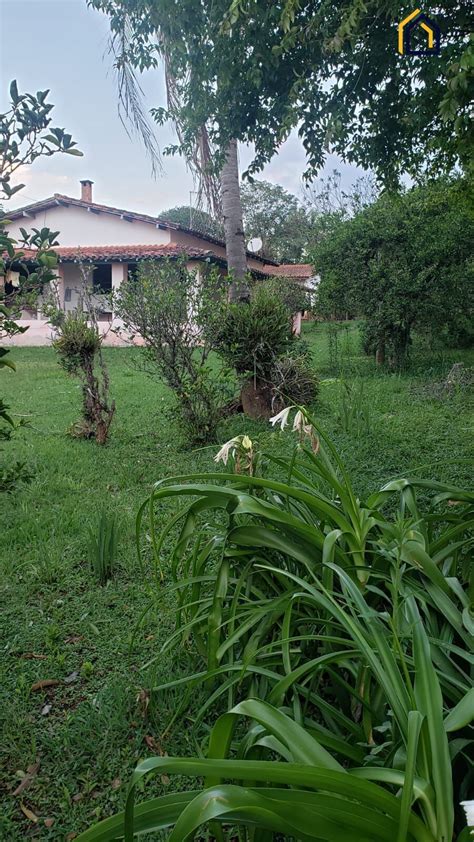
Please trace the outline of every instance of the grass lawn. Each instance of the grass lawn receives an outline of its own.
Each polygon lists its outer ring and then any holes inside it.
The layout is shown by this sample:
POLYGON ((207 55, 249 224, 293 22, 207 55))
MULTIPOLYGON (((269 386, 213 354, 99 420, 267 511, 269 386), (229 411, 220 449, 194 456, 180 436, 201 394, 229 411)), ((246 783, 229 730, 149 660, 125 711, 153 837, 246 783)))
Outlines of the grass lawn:
MULTIPOLYGON (((110 348, 106 353, 117 410, 109 444, 104 448, 68 437, 64 431, 79 416, 80 388, 59 367, 51 348, 15 350, 18 373, 2 372, 2 392, 16 414, 28 417, 30 422, 5 449, 4 458, 25 460, 35 472, 32 484, 0 499, 2 671, 0 710, 4 720, 0 742, 4 804, 0 838, 5 840, 42 839, 68 840, 94 820, 110 813, 119 807, 130 772, 138 759, 161 750, 172 754, 195 751, 195 739, 188 720, 166 728, 178 701, 172 693, 150 698, 146 691, 153 683, 188 672, 193 654, 180 648, 143 671, 140 667, 156 654, 173 627, 173 600, 159 600, 144 622, 130 647, 134 626, 154 591, 151 576, 143 576, 137 566, 134 543, 134 522, 137 509, 158 478, 212 467, 216 446, 196 451, 186 447, 169 412, 171 401, 166 389, 132 367, 138 351, 110 348), (116 513, 120 526, 117 573, 106 587, 96 585, 88 556, 89 536, 103 510, 116 513), (15 795, 15 791, 30 767, 39 765, 28 786, 15 795), (33 690, 35 683, 48 679, 60 682, 48 688, 33 690)), ((439 400, 432 385, 443 380, 455 360, 474 365, 473 352, 424 353, 419 349, 410 375, 380 374, 360 352, 356 324, 341 331, 336 346, 328 341, 324 325, 304 327, 323 383, 315 413, 336 441, 362 496, 393 476, 414 470, 429 477, 468 485, 472 469, 473 412, 465 390, 439 400), (348 406, 358 417, 344 426, 340 417, 343 380, 355 387, 348 406)), ((274 451, 287 448, 291 434, 274 433, 269 426, 238 416, 222 424, 220 442, 244 431, 274 451)), ((166 789, 171 784, 165 777, 159 785, 166 789)))

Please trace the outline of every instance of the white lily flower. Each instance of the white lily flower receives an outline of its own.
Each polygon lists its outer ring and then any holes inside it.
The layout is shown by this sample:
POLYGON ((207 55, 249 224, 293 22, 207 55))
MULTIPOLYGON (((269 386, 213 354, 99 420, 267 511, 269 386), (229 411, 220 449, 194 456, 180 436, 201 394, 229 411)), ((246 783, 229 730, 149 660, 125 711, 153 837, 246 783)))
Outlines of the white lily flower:
POLYGON ((312 425, 308 420, 305 414, 300 410, 298 410, 295 416, 292 430, 299 433, 301 443, 303 439, 305 435, 310 439, 311 447, 314 453, 318 453, 320 444, 319 439, 312 425))
POLYGON ((228 461, 229 455, 235 453, 236 446, 238 442, 238 437, 235 437, 223 444, 219 451, 214 458, 214 460, 217 464, 221 460, 226 466, 228 461))
POLYGON ((274 426, 279 423, 282 431, 285 427, 288 423, 289 414, 293 407, 289 405, 289 407, 283 409, 277 414, 269 419, 269 420, 273 427, 274 426))
POLYGON ((293 425, 293 430, 298 432, 303 433, 311 437, 313 434, 313 428, 311 423, 307 423, 307 419, 304 413, 299 409, 297 413, 296 413, 293 425))
POLYGON ((302 411, 298 410, 295 416, 293 426, 293 431, 299 431, 304 430, 305 426, 305 417, 302 411))
MULTIPOLYGON (((466 801, 460 802, 465 811, 467 824, 469 828, 474 828, 474 800, 469 800, 471 801, 466 801)), ((474 835, 474 830, 471 830, 471 835, 474 835)))

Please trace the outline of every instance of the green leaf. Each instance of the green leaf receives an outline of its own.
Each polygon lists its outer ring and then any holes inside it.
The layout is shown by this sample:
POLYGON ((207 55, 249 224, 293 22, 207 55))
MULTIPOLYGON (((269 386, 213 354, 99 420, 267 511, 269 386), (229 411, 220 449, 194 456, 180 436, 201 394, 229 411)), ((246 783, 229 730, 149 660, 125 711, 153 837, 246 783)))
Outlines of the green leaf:
POLYGON ((16 80, 13 80, 10 85, 10 97, 14 105, 18 104, 19 98, 18 88, 16 80))
MULTIPOLYGON (((183 810, 187 805, 200 791, 189 790, 185 792, 174 793, 144 802, 136 807, 134 815, 134 827, 137 834, 162 830, 168 828, 175 823, 183 810)), ((77 842, 112 842, 124 836, 124 811, 100 822, 77 836, 77 842)))
POLYGON ((450 732, 459 730, 474 721, 474 688, 471 688, 464 696, 461 700, 449 713, 444 720, 444 725, 446 732, 450 732))
MULTIPOLYGON (((395 834, 400 811, 400 802, 395 796, 369 781, 359 779, 345 772, 341 772, 298 764, 263 761, 219 760, 211 759, 156 757, 143 761, 134 772, 128 793, 125 814, 125 842, 133 842, 135 789, 142 777, 152 774, 174 773, 223 780, 235 779, 243 781, 261 781, 266 784, 280 784, 285 787, 306 788, 338 795, 365 806, 370 810, 377 810, 394 820, 393 833, 395 834)), ((418 842, 437 842, 433 836, 416 815, 412 813, 409 822, 409 831, 418 842)))
POLYGON ((407 842, 408 827, 411 808, 413 800, 413 788, 417 756, 418 744, 423 718, 422 714, 417 711, 410 711, 408 715, 408 728, 407 751, 404 780, 400 805, 400 818, 397 838, 397 842, 407 842))
POLYGON ((425 770, 425 777, 432 777, 436 798, 436 813, 439 838, 448 840, 452 839, 454 819, 452 770, 448 744, 443 721, 443 700, 438 678, 432 662, 429 643, 414 597, 409 597, 407 604, 410 619, 413 624, 413 652, 415 672, 415 696, 419 712, 425 717, 422 735, 423 744, 425 745, 426 756, 430 758, 430 767, 425 770))

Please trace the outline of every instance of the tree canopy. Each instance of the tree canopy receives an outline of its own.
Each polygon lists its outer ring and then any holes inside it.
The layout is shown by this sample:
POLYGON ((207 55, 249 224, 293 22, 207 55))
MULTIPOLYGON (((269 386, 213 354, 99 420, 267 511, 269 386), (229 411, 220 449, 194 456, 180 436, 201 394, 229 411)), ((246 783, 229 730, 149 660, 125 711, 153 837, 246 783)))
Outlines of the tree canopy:
POLYGON ((467 167, 472 154, 472 121, 468 110, 473 86, 474 48, 469 46, 467 5, 449 0, 437 6, 436 20, 442 31, 440 56, 401 56, 397 51, 397 24, 405 11, 393 0, 350 0, 349 4, 324 0, 278 0, 270 3, 253 0, 214 0, 213 4, 192 0, 177 5, 173 0, 88 0, 109 16, 114 39, 118 67, 153 68, 164 56, 175 84, 170 108, 154 108, 153 115, 159 123, 171 118, 182 125, 181 142, 169 151, 191 152, 204 124, 216 153, 215 166, 220 164, 231 139, 254 144, 255 154, 249 169, 252 174, 270 160, 290 130, 297 127, 307 154, 309 170, 313 172, 323 165, 327 151, 338 153, 347 161, 374 169, 382 182, 393 185, 404 170, 417 179, 426 169, 436 172, 449 172, 460 162, 467 167))
POLYGON ((188 205, 172 207, 157 214, 162 219, 189 228, 214 237, 222 239, 224 234, 222 224, 209 213, 199 208, 194 208, 188 205))
POLYGON ((474 311, 474 263, 472 257, 472 243, 474 239, 474 216, 472 212, 472 188, 467 179, 448 180, 441 179, 399 194, 384 194, 374 203, 349 220, 342 221, 315 247, 312 257, 321 277, 318 293, 318 309, 325 315, 361 314, 368 320, 367 346, 374 350, 377 346, 382 359, 386 349, 394 365, 402 365, 408 355, 412 330, 428 331, 433 335, 445 328, 452 334, 467 334, 474 311))
POLYGON ((242 183, 241 194, 245 231, 247 239, 258 237, 262 240, 262 254, 284 263, 299 262, 303 257, 308 237, 309 220, 306 212, 296 197, 281 186, 265 181, 254 180, 242 183))

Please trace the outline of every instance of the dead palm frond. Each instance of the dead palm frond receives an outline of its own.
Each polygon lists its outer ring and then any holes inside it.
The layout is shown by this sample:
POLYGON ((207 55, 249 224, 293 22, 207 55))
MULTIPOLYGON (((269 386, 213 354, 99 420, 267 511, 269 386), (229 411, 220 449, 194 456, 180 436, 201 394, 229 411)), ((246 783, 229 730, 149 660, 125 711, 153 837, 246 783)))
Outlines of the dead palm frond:
POLYGON ((206 125, 200 127, 191 145, 184 136, 185 131, 182 116, 183 104, 177 79, 171 69, 170 53, 165 40, 159 31, 155 32, 156 42, 149 41, 145 57, 141 56, 140 63, 134 49, 135 31, 133 24, 129 17, 124 16, 120 26, 111 32, 108 50, 113 57, 113 66, 117 76, 119 100, 119 112, 120 118, 128 133, 130 125, 141 139, 151 160, 153 174, 163 169, 160 151, 144 103, 144 93, 137 77, 137 64, 140 70, 158 66, 157 55, 163 60, 167 104, 167 110, 172 120, 181 147, 186 150, 186 163, 193 176, 196 188, 198 208, 204 205, 215 216, 219 218, 221 211, 219 180, 212 167, 214 153, 206 125))

